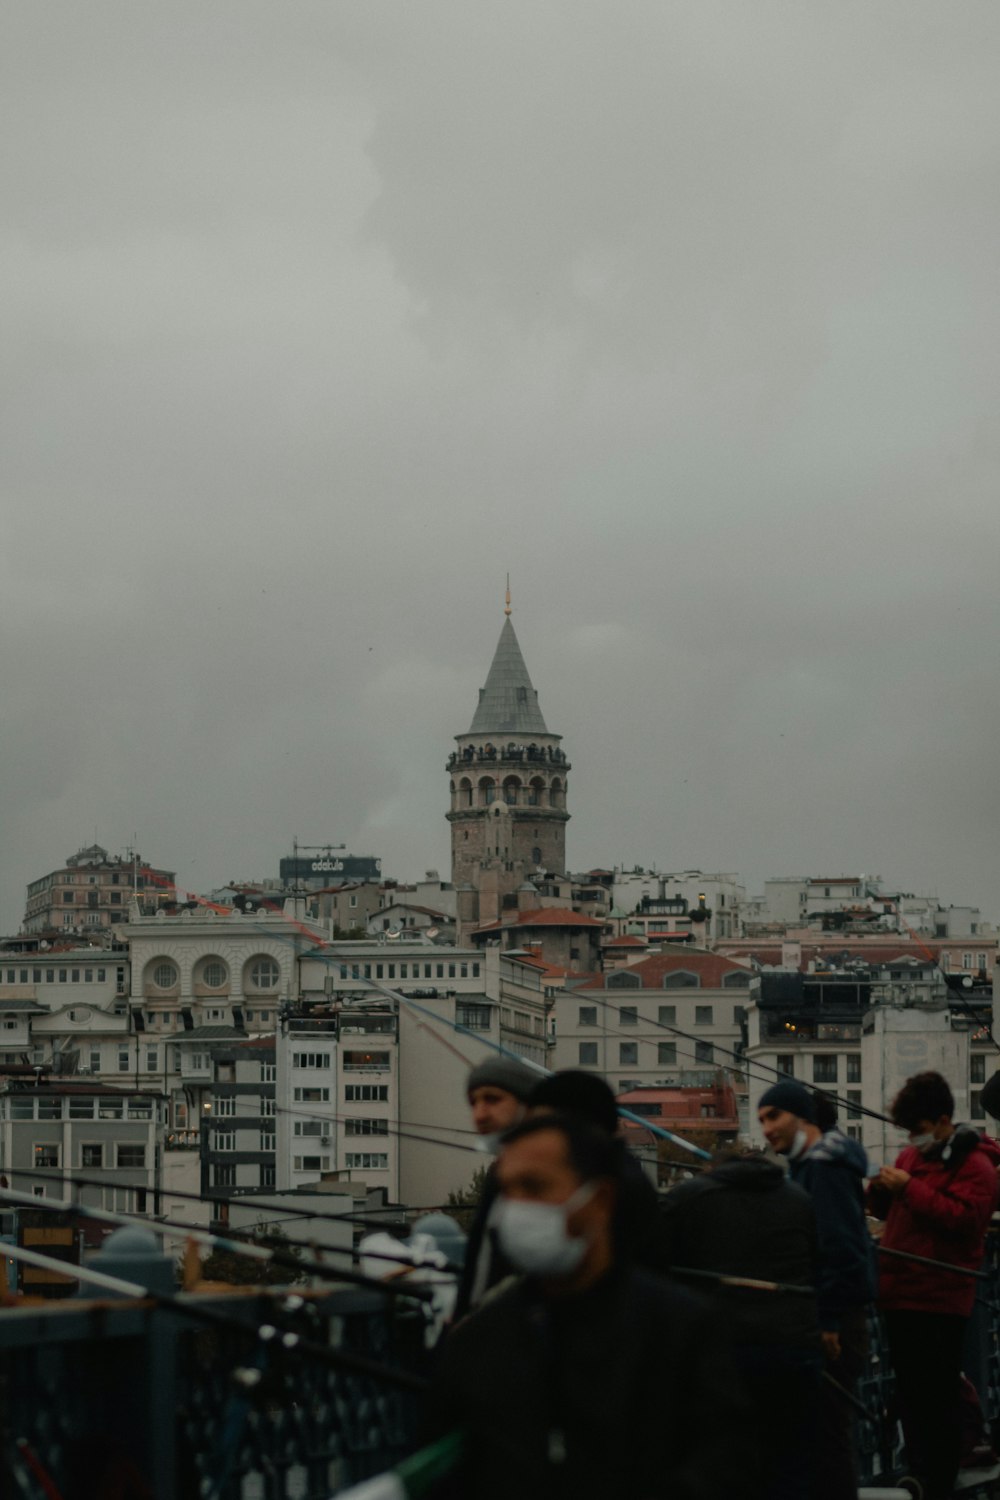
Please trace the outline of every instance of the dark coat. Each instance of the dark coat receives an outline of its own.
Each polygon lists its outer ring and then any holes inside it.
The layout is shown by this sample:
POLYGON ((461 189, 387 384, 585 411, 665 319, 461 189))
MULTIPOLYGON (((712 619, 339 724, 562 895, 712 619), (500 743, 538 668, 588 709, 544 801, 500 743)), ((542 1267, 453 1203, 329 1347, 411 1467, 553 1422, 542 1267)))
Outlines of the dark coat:
MULTIPOLYGON (((780 1167, 762 1157, 731 1161, 672 1190, 662 1204, 659 1249, 663 1270, 680 1267, 772 1281, 805 1288, 816 1288, 817 1250, 814 1209, 807 1193, 789 1181, 780 1167)), ((816 1297, 793 1292, 781 1293, 720 1286, 699 1280, 692 1285, 724 1307, 727 1328, 735 1344, 784 1345, 799 1348, 819 1348, 819 1331, 816 1297)))
POLYGON ((546 1299, 529 1279, 502 1290, 454 1329, 440 1354, 427 1403, 427 1439, 461 1428, 468 1436, 463 1478, 448 1492, 469 1500, 607 1500, 619 1496, 637 1500, 712 1500, 737 1490, 745 1415, 728 1350, 707 1304, 646 1271, 623 1267, 583 1294, 546 1299))
MULTIPOLYGON (((997 1149, 993 1141, 985 1142, 973 1128, 958 1128, 944 1148, 926 1155, 907 1145, 894 1164, 912 1176, 901 1195, 889 1199, 886 1223, 880 1247, 900 1250, 976 1270, 983 1260, 986 1230, 997 1201, 997 1149)), ((879 1260, 879 1300, 881 1307, 967 1316, 972 1312, 976 1290, 976 1280, 880 1253, 879 1260)), ((875 1185, 870 1194, 873 1211, 880 1214, 885 1206, 886 1191, 875 1185)))
POLYGON ((834 1129, 824 1134, 802 1157, 790 1164, 791 1179, 809 1193, 815 1212, 820 1256, 818 1285, 820 1322, 822 1330, 839 1332, 845 1314, 873 1302, 875 1294, 874 1254, 865 1216, 865 1191, 867 1157, 861 1145, 834 1129))

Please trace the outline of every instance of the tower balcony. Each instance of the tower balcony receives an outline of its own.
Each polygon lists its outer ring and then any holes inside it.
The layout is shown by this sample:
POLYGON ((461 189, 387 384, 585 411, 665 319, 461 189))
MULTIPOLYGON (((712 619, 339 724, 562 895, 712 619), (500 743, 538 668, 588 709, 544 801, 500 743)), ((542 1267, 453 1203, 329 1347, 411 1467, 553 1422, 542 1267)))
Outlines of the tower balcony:
POLYGON ((454 771, 464 767, 491 764, 547 766, 558 766, 566 773, 571 767, 565 753, 557 746, 551 745, 545 746, 532 743, 526 745, 512 743, 502 746, 488 742, 480 746, 467 745, 452 753, 446 764, 446 770, 454 771))

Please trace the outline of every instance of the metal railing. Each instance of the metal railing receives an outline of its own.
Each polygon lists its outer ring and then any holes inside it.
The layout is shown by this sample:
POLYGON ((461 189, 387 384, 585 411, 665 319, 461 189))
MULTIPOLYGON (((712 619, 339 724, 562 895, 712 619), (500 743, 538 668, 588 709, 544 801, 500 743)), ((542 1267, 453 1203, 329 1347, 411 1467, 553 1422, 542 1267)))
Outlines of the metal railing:
POLYGON ((295 1296, 290 1311, 260 1293, 188 1300, 246 1324, 248 1331, 207 1326, 163 1308, 141 1303, 68 1301, 0 1312, 0 1473, 31 1475, 28 1492, 74 1497, 118 1493, 169 1500, 321 1500, 390 1466, 416 1447, 417 1397, 369 1374, 329 1367, 286 1350, 282 1335, 294 1333, 397 1369, 420 1368, 422 1324, 411 1314, 388 1310, 385 1298, 365 1292, 295 1296), (248 1330, 273 1322, 279 1333, 265 1349, 248 1330))

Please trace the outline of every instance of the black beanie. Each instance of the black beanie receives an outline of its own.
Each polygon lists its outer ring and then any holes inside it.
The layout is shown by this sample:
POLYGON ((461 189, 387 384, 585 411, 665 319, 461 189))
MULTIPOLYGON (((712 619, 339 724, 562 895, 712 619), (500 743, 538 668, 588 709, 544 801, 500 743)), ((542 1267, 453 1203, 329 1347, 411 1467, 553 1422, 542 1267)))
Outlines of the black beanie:
POLYGON ((472 1069, 467 1078, 466 1091, 468 1097, 476 1088, 492 1086, 509 1093, 523 1103, 527 1101, 539 1078, 539 1074, 518 1059, 498 1054, 487 1058, 472 1069))
POLYGON ((542 1106, 586 1121, 609 1135, 616 1134, 618 1122, 618 1109, 613 1091, 603 1078, 583 1071, 567 1070, 546 1077, 536 1084, 528 1101, 529 1107, 542 1106))
POLYGON ((816 1102, 813 1092, 793 1080, 782 1080, 769 1088, 760 1098, 758 1108, 771 1107, 786 1111, 809 1123, 816 1124, 816 1102))

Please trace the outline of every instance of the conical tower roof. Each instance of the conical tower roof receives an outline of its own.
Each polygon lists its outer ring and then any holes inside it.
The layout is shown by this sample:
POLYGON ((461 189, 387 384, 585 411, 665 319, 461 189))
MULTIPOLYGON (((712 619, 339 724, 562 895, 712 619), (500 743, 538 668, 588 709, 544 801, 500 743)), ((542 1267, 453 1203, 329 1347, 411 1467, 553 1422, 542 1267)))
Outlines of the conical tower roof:
POLYGON ((480 691, 480 698, 469 732, 475 734, 516 735, 544 735, 548 733, 538 702, 537 692, 532 685, 509 614, 504 622, 485 686, 480 691))

